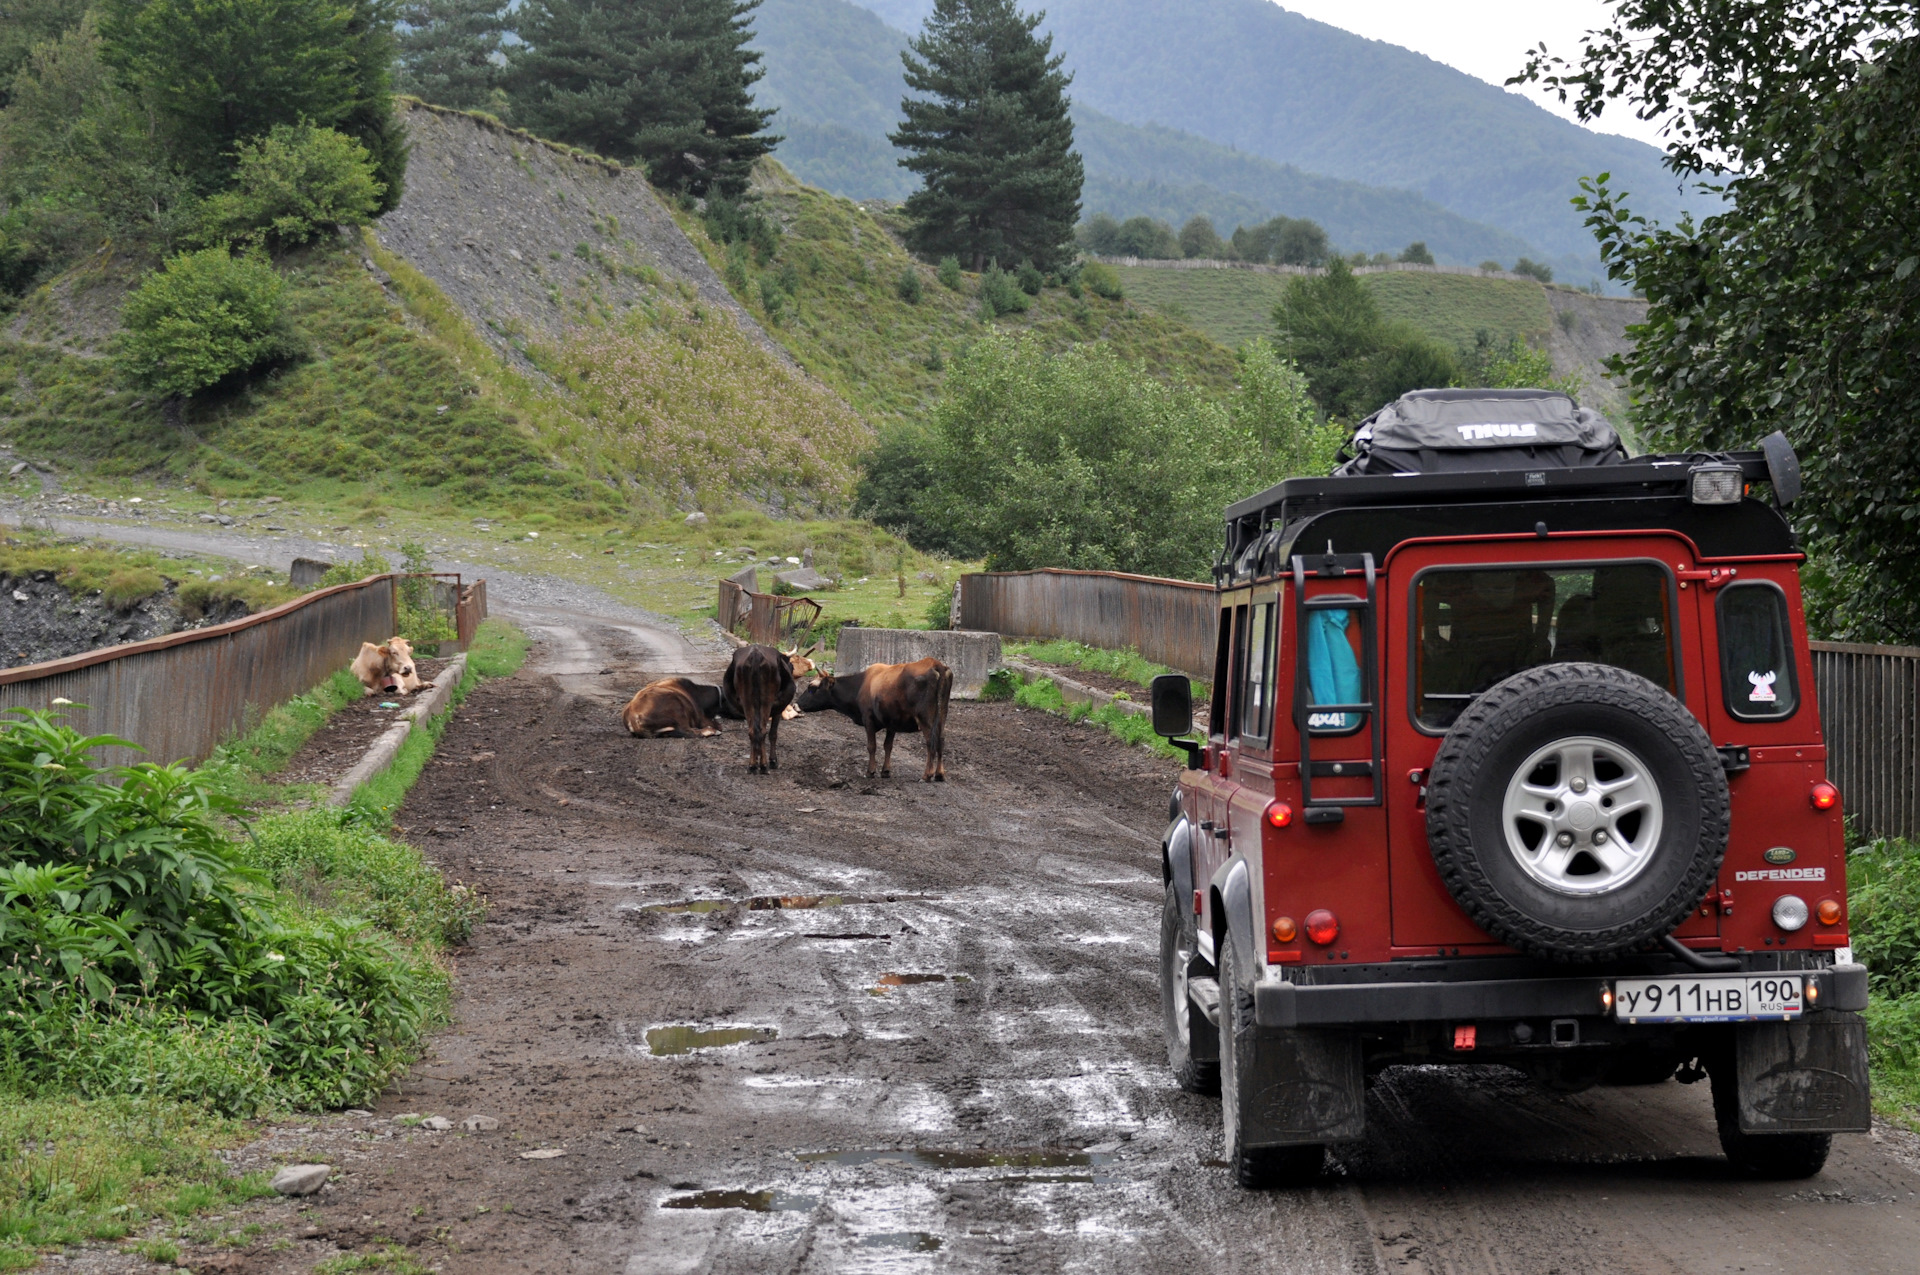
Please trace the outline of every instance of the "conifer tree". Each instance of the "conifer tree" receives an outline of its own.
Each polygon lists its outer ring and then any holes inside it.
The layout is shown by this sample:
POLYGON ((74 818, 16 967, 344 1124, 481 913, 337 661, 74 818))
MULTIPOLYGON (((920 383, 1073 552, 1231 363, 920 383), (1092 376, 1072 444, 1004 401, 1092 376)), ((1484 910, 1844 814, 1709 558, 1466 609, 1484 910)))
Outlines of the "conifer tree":
POLYGON ((749 17, 761 0, 633 0, 614 6, 591 0, 528 0, 520 11, 518 33, 525 43, 509 52, 509 89, 516 121, 540 133, 619 159, 643 161, 654 184, 703 196, 712 191, 731 198, 744 191, 753 162, 782 140, 763 132, 774 111, 755 108, 750 87, 762 77, 759 54, 746 47, 752 36, 749 17))
POLYGON ((396 88, 435 104, 462 109, 491 109, 503 69, 500 57, 508 0, 410 0, 401 7, 401 19, 407 29, 400 32, 396 88))
POLYGON ((1064 93, 1072 77, 1061 72, 1063 57, 1051 56, 1051 38, 1033 34, 1044 14, 1023 15, 1012 0, 938 0, 921 33, 903 55, 908 89, 923 96, 903 100, 904 123, 889 139, 908 154, 899 164, 922 177, 924 186, 908 198, 909 246, 927 258, 956 255, 978 269, 993 259, 1009 266, 1028 259, 1043 271, 1057 268, 1070 260, 1084 174, 1064 93))

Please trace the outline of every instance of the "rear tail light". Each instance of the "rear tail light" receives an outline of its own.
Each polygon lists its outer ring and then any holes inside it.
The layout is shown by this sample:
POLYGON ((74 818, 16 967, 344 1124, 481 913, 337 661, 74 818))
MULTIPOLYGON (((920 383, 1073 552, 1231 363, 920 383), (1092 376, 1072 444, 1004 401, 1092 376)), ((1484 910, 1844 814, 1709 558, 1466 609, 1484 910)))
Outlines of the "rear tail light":
POLYGON ((1289 826, 1293 820, 1294 814, 1293 808, 1286 801, 1274 800, 1267 807, 1264 813, 1264 820, 1269 826, 1277 829, 1289 826))
POLYGON ((1792 932, 1803 928, 1809 919, 1809 910, 1805 901, 1797 896, 1788 894, 1782 896, 1776 900, 1772 908, 1772 919, 1776 926, 1785 931, 1792 932))
POLYGON ((1839 924, 1843 915, 1843 909, 1837 900, 1829 898, 1818 901, 1815 910, 1815 914, 1821 925, 1831 926, 1839 924))
POLYGON ((1305 930, 1308 938, 1317 945, 1326 946, 1335 942, 1339 934, 1339 924, 1334 914, 1327 909, 1317 909, 1308 913, 1305 919, 1305 930))
POLYGON ((1297 926, 1295 920, 1288 916, 1281 916, 1274 919, 1271 928, 1273 936, 1276 942, 1284 944, 1293 942, 1297 936, 1297 926))
POLYGON ((1823 780, 1814 785, 1810 793, 1810 801, 1814 808, 1822 811, 1831 810, 1838 804, 1840 796, 1839 790, 1831 783, 1823 780))

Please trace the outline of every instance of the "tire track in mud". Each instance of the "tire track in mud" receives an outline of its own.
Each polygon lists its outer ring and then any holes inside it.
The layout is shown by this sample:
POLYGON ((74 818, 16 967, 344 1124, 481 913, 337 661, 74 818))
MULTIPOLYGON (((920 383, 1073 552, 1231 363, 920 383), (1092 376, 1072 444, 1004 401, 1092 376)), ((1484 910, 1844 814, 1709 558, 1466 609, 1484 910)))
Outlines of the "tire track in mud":
POLYGON ((1811 1183, 1753 1185, 1726 1178, 1704 1092, 1675 1085, 1555 1096, 1499 1068, 1394 1070, 1369 1094, 1369 1139, 1340 1151, 1324 1187, 1269 1196, 1238 1191, 1219 1167, 1218 1103, 1175 1090, 1161 1056, 1155 982, 1160 836, 1173 766, 1096 731, 1004 705, 956 704, 950 729, 948 785, 864 778, 864 738, 838 717, 787 722, 774 775, 748 777, 741 728, 705 741, 627 739, 615 711, 641 682, 672 671, 714 675, 719 658, 639 629, 556 613, 533 621, 545 645, 519 677, 479 688, 455 719, 399 821, 451 873, 478 882, 494 906, 459 965, 457 1022, 381 1110, 496 1115, 500 1133, 407 1139, 314 1208, 337 1245, 400 1239, 449 1272, 1161 1271, 1205 1261, 1255 1273, 1909 1269, 1919 1235, 1913 1174, 1873 1143, 1844 1139, 1827 1174, 1811 1183), (773 1040, 654 1057, 647 1033, 663 1026, 776 1028, 773 1040), (841 896, 823 906, 662 910, 663 903, 779 896, 841 896), (531 1163, 519 1154, 542 1146, 566 1154, 531 1163), (945 976, 888 986, 885 974, 945 976))

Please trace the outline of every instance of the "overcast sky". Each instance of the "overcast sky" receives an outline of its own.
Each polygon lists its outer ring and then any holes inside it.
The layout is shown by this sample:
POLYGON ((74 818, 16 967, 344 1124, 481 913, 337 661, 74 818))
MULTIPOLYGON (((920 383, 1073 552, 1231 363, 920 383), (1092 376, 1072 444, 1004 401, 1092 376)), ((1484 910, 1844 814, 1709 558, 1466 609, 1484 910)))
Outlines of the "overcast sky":
MULTIPOLYGON (((1554 53, 1571 60, 1580 52, 1584 32, 1605 25, 1613 7, 1604 0, 1280 0, 1282 7, 1354 33, 1408 47, 1449 66, 1498 85, 1524 67, 1527 50, 1544 41, 1554 53)), ((1662 147, 1655 125, 1639 121, 1617 101, 1602 116, 1599 131, 1621 133, 1662 147)), ((1572 110, 1538 88, 1516 90, 1557 114, 1573 119, 1572 110)))

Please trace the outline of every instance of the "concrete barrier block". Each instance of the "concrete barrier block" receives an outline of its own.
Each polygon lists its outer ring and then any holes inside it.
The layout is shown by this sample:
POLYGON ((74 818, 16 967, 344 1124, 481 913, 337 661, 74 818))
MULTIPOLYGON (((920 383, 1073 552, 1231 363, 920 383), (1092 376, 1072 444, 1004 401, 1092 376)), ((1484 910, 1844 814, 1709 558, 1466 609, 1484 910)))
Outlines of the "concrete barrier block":
POLYGON ((953 694, 957 698, 977 698, 989 675, 1002 664, 1001 639, 999 633, 963 630, 932 631, 849 627, 840 630, 834 665, 836 673, 855 673, 873 664, 897 664, 933 657, 950 667, 954 676, 953 694))

